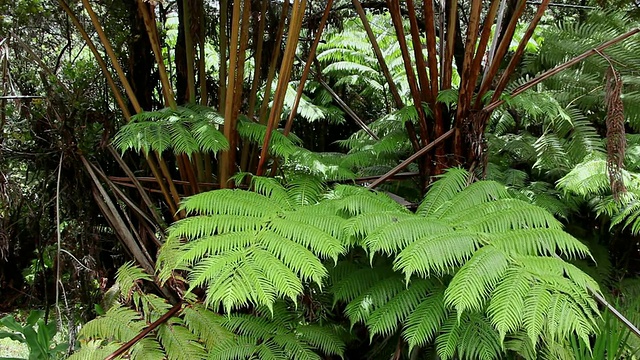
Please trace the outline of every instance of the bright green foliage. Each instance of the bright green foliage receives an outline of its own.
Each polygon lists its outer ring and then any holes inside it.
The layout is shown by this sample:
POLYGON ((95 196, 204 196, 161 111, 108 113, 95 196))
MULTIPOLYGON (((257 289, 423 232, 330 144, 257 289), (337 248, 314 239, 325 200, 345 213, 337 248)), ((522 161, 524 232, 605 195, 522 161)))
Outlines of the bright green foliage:
MULTIPOLYGON (((325 214, 321 207, 307 206, 302 214, 298 213, 299 204, 308 202, 297 186, 288 189, 271 179, 254 178, 253 182, 256 192, 225 190, 204 193, 185 199, 181 207, 189 214, 196 215, 175 223, 170 229, 166 245, 160 253, 158 263, 161 279, 167 279, 174 269, 186 270, 191 290, 203 286, 206 290, 206 304, 215 308, 221 304, 228 313, 231 309, 249 306, 265 306, 270 309, 278 298, 288 298, 294 301, 303 292, 303 283, 312 282, 321 287, 327 272, 321 260, 330 259, 337 261, 338 256, 344 253, 345 249, 334 227, 344 221, 338 217, 333 218, 336 223, 318 221, 325 214)), ((308 193, 315 198, 313 191, 308 193)))
MULTIPOLYGON (((291 304, 279 301, 270 309, 258 306, 252 315, 244 314, 233 314, 222 316, 197 303, 185 305, 179 317, 173 317, 159 327, 149 335, 134 345, 128 353, 131 359, 168 359, 172 360, 213 359, 247 359, 251 358, 280 359, 321 359, 317 351, 330 355, 341 355, 344 350, 344 343, 332 329, 307 322, 291 304)), ((139 290, 135 290, 143 305, 137 307, 137 311, 122 305, 113 306, 105 315, 85 324, 79 335, 83 345, 80 351, 73 355, 71 359, 102 359, 117 349, 120 345, 136 336, 151 320, 143 321, 149 308, 160 307, 164 309, 158 316, 167 311, 170 305, 155 295, 145 295, 139 290)), ((120 270, 128 274, 120 279, 134 280, 131 284, 117 283, 119 288, 134 288, 143 278, 134 279, 135 274, 140 274, 140 269, 129 266, 120 270)))
POLYGON ((144 112, 133 116, 130 123, 120 128, 114 139, 114 146, 123 152, 130 149, 147 154, 151 151, 160 153, 170 149, 177 154, 185 154, 189 156, 197 152, 216 152, 228 149, 229 145, 225 137, 218 129, 219 125, 223 123, 223 119, 217 113, 206 107, 192 105, 188 107, 181 107, 174 110, 166 108, 158 111, 144 112))
MULTIPOLYGON (((364 322, 372 336, 391 334, 401 328, 410 347, 424 345, 438 333, 437 347, 441 358, 451 358, 455 355, 469 359, 496 359, 502 351, 501 340, 525 330, 532 348, 548 337, 558 339, 575 334, 586 342, 595 329, 594 320, 597 309, 587 290, 599 288, 596 283, 575 267, 553 256, 556 252, 571 257, 585 257, 588 253, 587 247, 561 230, 561 225, 551 214, 536 206, 510 197, 504 186, 494 182, 482 181, 467 186, 468 173, 459 169, 452 169, 432 186, 415 215, 379 205, 376 214, 370 206, 364 211, 353 211, 346 230, 348 236, 359 239, 370 254, 374 270, 353 270, 333 285, 335 301, 348 303, 345 313, 353 323, 364 322), (376 252, 392 256, 394 270, 404 274, 404 282, 397 273, 382 269, 375 256, 376 252)), ((366 203, 363 197, 352 203, 366 203)))
MULTIPOLYGON (((341 309, 353 328, 365 326, 371 340, 399 335, 411 349, 433 345, 442 359, 498 359, 509 349, 525 356, 548 350, 546 346, 575 337, 586 344, 596 329, 597 306, 588 291, 597 291, 598 285, 584 273, 554 254, 575 258, 590 255, 586 246, 565 232, 553 215, 539 207, 512 197, 505 186, 493 181, 480 181, 470 184, 468 171, 453 168, 433 184, 415 215, 386 195, 359 187, 339 185, 322 197, 320 188, 301 191, 301 183, 284 186, 274 179, 253 177, 251 184, 255 191, 217 190, 185 198, 181 208, 190 216, 172 225, 157 261, 160 281, 172 279, 187 282, 187 298, 195 298, 192 293, 204 293, 204 304, 187 305, 181 317, 172 319, 133 350, 132 355, 146 351, 174 359, 189 357, 231 358, 316 359, 318 350, 328 354, 342 354, 344 347, 332 328, 310 320, 297 309, 304 297, 319 297, 326 283, 335 309, 341 309), (216 315, 208 309, 224 309, 225 316, 216 315), (170 353, 177 348, 183 349, 181 354, 170 353), (350 249, 349 258, 341 258, 350 249)), ((86 325, 82 334, 87 339, 127 340, 144 326, 169 308, 154 295, 143 295, 135 285, 119 286, 131 295, 135 310, 119 306, 109 309, 106 316, 86 325)), ((119 272, 120 281, 136 282, 145 275, 129 265, 119 272)))

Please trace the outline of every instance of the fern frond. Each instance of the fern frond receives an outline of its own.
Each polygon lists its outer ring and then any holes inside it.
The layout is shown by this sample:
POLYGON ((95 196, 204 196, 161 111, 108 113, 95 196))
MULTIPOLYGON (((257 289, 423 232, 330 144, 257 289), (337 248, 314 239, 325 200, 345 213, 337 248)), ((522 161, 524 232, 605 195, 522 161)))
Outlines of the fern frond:
POLYGON ((451 273, 471 258, 475 250, 479 247, 480 239, 479 234, 461 231, 455 231, 425 236, 409 244, 399 253, 394 262, 394 270, 400 270, 404 273, 407 281, 414 273, 423 278, 429 278, 432 272, 440 276, 451 273))
POLYGON ((318 349, 328 355, 340 355, 344 353, 345 347, 344 341, 337 336, 333 331, 327 331, 326 327, 315 325, 299 325, 295 330, 301 337, 302 339, 313 347, 318 349))
POLYGON ((209 191, 185 198, 182 202, 180 209, 186 211, 188 215, 196 213, 203 215, 237 215, 261 218, 268 215, 283 211, 278 203, 262 195, 247 191, 223 189, 224 190, 209 191), (256 208, 255 204, 262 204, 256 208))
POLYGON ((491 181, 483 181, 474 183, 469 186, 463 191, 457 193, 449 200, 443 203, 433 215, 437 218, 444 218, 467 208, 487 202, 510 197, 505 186, 497 182, 491 181))
POLYGON ((454 197, 459 192, 467 186, 469 174, 467 171, 461 168, 454 168, 446 170, 448 171, 431 185, 425 197, 415 213, 424 216, 429 216, 435 213, 438 209, 441 206, 454 197))
POLYGON ((493 234, 489 235, 489 242, 494 246, 510 254, 533 255, 550 256, 558 252, 571 258, 581 257, 582 258, 589 255, 589 250, 587 246, 562 230, 550 228, 533 228, 531 229, 521 229, 499 234, 493 234))
POLYGON ((533 281, 531 274, 522 268, 516 267, 507 270, 503 281, 498 284, 493 292, 487 311, 492 324, 499 333, 501 343, 504 339, 506 334, 515 332, 520 329, 525 310, 524 303, 533 281))
POLYGON ((112 342, 102 346, 103 341, 93 341, 83 342, 81 349, 73 353, 67 360, 103 360, 117 350, 120 346, 120 343, 112 342))
MULTIPOLYGON (((453 230, 450 226, 437 220, 425 220, 424 218, 409 214, 401 216, 397 214, 391 218, 398 220, 379 224, 381 225, 374 231, 368 230, 369 232, 364 241, 372 256, 377 252, 382 252, 388 254, 396 254, 417 240, 429 236, 434 236, 444 233, 449 232, 453 230)), ((373 214, 364 214, 362 220, 367 221, 370 217, 375 219, 373 214)), ((358 222, 352 223, 355 232, 360 228, 358 222)), ((378 213, 387 216, 386 213, 378 213)), ((353 219, 359 219, 359 217, 353 219)))
POLYGON ((157 332, 157 336, 161 345, 165 349, 168 360, 187 360, 203 358, 206 356, 203 346, 198 342, 198 338, 185 327, 184 328, 182 320, 174 317, 167 322, 159 326, 157 332))
POLYGON ((474 254, 454 276, 445 293, 445 304, 457 310, 458 318, 466 311, 480 311, 497 283, 498 283, 507 269, 509 264, 509 260, 502 251, 490 245, 483 247, 474 254))
POLYGON ((207 350, 210 351, 216 348, 221 343, 231 340, 235 335, 222 326, 224 318, 208 310, 202 306, 198 304, 184 308, 183 313, 185 326, 203 342, 207 350))
POLYGON ((116 282, 121 293, 127 300, 130 300, 134 289, 144 280, 151 281, 152 277, 148 274, 140 267, 136 265, 132 262, 127 262, 118 269, 116 273, 116 282))
POLYGON ((420 279, 411 282, 407 288, 399 293, 384 304, 375 309, 366 320, 365 323, 370 333, 370 341, 375 335, 387 336, 395 332, 398 326, 403 322, 409 314, 413 313, 416 308, 425 298, 430 291, 435 286, 429 281, 420 279))
POLYGON ((400 276, 390 276, 378 282, 358 296, 347 305, 345 309, 345 314, 350 320, 352 325, 359 322, 365 322, 375 310, 379 308, 385 304, 399 293, 405 289, 405 285, 400 276))
POLYGON ((461 335, 461 329, 460 322, 453 316, 448 316, 442 325, 440 334, 436 337, 436 347, 438 355, 444 360, 448 360, 454 358, 461 335))
POLYGON ((440 328, 447 317, 448 313, 444 306, 444 288, 440 288, 433 292, 423 299, 419 305, 408 315, 404 324, 403 337, 409 345, 410 350, 417 346, 422 347, 432 340, 440 330, 440 328))
POLYGON ((135 337, 146 325, 142 320, 140 314, 128 308, 120 306, 114 306, 106 312, 104 316, 96 318, 83 326, 78 335, 88 340, 101 339, 106 339, 123 343, 135 337))

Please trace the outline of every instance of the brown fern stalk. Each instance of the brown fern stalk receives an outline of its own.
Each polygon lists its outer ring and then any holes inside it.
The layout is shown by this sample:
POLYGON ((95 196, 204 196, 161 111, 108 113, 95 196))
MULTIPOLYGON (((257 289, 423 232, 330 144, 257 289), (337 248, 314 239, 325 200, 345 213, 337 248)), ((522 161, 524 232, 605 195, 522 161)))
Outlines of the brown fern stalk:
POLYGON ((279 122, 286 92, 287 91, 298 41, 301 28, 307 3, 307 0, 299 0, 294 1, 291 21, 289 25, 289 33, 279 74, 277 87, 274 95, 273 104, 267 123, 267 128, 259 161, 256 175, 261 176, 264 172, 266 163, 268 156, 268 150, 272 132, 276 129, 279 122))
POLYGON ((305 84, 310 72, 312 63, 315 57, 317 48, 319 43, 332 8, 333 0, 328 0, 326 6, 323 16, 316 32, 316 36, 312 45, 309 51, 308 59, 306 63, 298 85, 295 99, 289 116, 284 129, 284 135, 287 137, 291 130, 295 116, 296 116, 300 101, 302 97, 305 84))
POLYGON ((428 142, 427 125, 426 117, 422 105, 422 97, 418 82, 417 82, 415 73, 413 69, 411 57, 406 40, 403 26, 402 14, 401 16, 399 1, 387 0, 387 2, 401 51, 407 79, 414 104, 417 112, 420 129, 420 143, 422 147, 426 146, 428 142))
POLYGON ((626 146, 626 139, 623 101, 622 103, 621 96, 623 84, 620 74, 611 66, 607 71, 605 79, 606 84, 605 95, 605 99, 607 110, 606 124, 607 128, 607 164, 612 194, 617 201, 621 193, 626 192, 622 171, 624 166, 624 161, 626 146))

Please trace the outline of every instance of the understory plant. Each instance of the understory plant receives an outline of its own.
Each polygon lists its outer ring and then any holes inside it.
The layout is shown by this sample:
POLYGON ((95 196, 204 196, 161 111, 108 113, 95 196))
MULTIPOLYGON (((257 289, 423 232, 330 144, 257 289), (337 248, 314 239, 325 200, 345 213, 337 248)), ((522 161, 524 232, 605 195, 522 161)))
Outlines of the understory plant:
MULTIPOLYGON (((182 314, 170 318, 128 351, 130 358, 209 359, 320 359, 324 356, 349 356, 349 352, 360 345, 370 350, 369 357, 426 356, 433 350, 443 359, 500 359, 512 353, 531 360, 546 352, 547 344, 569 343, 569 339, 588 344, 597 327, 598 309, 589 292, 599 292, 597 283, 565 259, 589 257, 588 247, 562 230, 562 225, 547 210, 512 197, 504 185, 493 181, 472 182, 468 172, 454 167, 433 184, 414 214, 386 195, 355 186, 338 185, 321 196, 319 191, 300 191, 300 186, 284 185, 272 178, 253 177, 252 190, 216 190, 188 197, 180 206, 189 216, 171 225, 158 257, 156 279, 182 293, 182 314)), ((130 264, 119 270, 116 292, 120 300, 109 307, 105 315, 85 325, 80 332, 83 346, 73 359, 102 358, 137 335, 145 326, 164 315, 173 305, 144 289, 155 278, 130 264)))

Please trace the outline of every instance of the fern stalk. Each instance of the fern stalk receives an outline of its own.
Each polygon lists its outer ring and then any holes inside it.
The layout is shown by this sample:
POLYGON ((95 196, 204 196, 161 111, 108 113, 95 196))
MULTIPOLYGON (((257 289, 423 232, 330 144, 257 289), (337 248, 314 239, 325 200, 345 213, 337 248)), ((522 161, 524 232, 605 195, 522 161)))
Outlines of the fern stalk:
POLYGON ((289 35, 285 49, 278 78, 278 82, 274 96, 273 104, 267 124, 267 130, 264 139, 256 173, 257 176, 261 176, 264 172, 272 133, 279 123, 285 97, 289 82, 299 38, 299 34, 304 17, 304 13, 307 4, 307 0, 294 0, 292 15, 289 26, 289 35))
MULTIPOLYGON (((229 143, 229 150, 222 152, 219 171, 219 180, 221 188, 226 188, 233 185, 228 182, 234 172, 236 153, 235 147, 237 134, 237 115, 234 108, 235 92, 242 86, 243 74, 239 74, 238 53, 240 28, 248 25, 240 21, 241 9, 241 5, 242 1, 234 1, 233 8, 233 13, 231 25, 231 32, 229 62, 229 69, 231 69, 227 80, 224 110, 224 134, 229 143)), ((249 9, 244 10, 249 11, 249 9)))
POLYGON ((539 6, 537 11, 530 23, 525 33, 520 41, 516 50, 500 80, 492 96, 491 101, 492 102, 496 101, 500 96, 506 87, 510 79, 525 51, 526 47, 536 28, 540 20, 544 14, 551 0, 543 0, 539 6))
POLYGON ((157 320, 152 323, 141 332, 132 339, 124 344, 110 355, 104 359, 107 360, 113 360, 122 355, 126 353, 130 348, 141 340, 147 335, 154 330, 159 326, 164 323, 172 317, 179 315, 179 314, 182 309, 182 302, 177 302, 169 311, 164 314, 157 320))
MULTIPOLYGON (((261 3, 260 11, 258 14, 258 30, 255 34, 254 41, 257 44, 254 57, 255 61, 254 71, 248 104, 247 116, 249 119, 253 119, 255 112, 255 108, 258 96, 258 92, 261 81, 262 64, 264 41, 264 33, 266 25, 266 20, 268 5, 269 1, 263 0, 261 3)), ((240 168, 242 172, 248 172, 249 160, 251 152, 251 145, 247 140, 243 145, 240 164, 240 168)))
MULTIPOLYGON (((640 28, 636 28, 601 44, 597 47, 589 50, 580 55, 537 76, 533 79, 515 89, 510 95, 513 98, 532 88, 551 77, 593 55, 600 53, 605 49, 620 42, 625 40, 630 37, 640 33, 640 28)), ((505 100, 498 100, 493 102, 492 102, 483 108, 483 112, 489 112, 505 103, 505 100)))
POLYGON ((313 61, 315 57, 318 45, 320 41, 334 1, 332 0, 328 0, 325 9, 323 16, 317 29, 315 39, 309 51, 308 58, 300 78, 294 101, 284 129, 284 135, 287 136, 291 130, 295 116, 296 116, 299 104, 302 97, 305 84, 310 72, 313 61))

